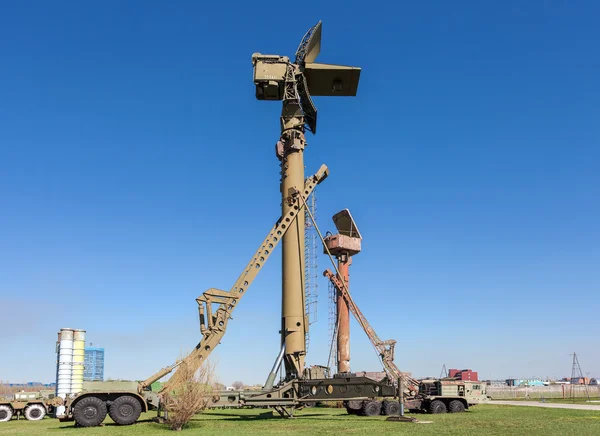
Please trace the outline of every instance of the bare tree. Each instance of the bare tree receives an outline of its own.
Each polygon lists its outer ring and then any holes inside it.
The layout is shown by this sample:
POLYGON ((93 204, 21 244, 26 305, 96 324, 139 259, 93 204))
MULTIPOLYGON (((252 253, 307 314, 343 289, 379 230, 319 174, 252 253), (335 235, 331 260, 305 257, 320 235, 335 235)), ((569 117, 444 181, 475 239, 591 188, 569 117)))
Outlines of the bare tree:
POLYGON ((213 382, 213 389, 216 391, 225 390, 226 388, 227 387, 223 384, 218 382, 213 382))
POLYGON ((1 379, 0 381, 0 398, 4 398, 9 399, 12 392, 12 391, 8 382, 4 383, 1 379))
POLYGON ((232 387, 237 390, 242 390, 244 388, 245 384, 241 381, 235 381, 234 383, 233 381, 232 387))
POLYGON ((168 420, 167 422, 172 430, 179 431, 191 420, 194 415, 206 409, 214 394, 214 366, 209 362, 205 362, 195 373, 184 364, 179 368, 183 375, 182 380, 186 380, 174 392, 163 394, 163 402, 165 409, 168 413, 168 420))

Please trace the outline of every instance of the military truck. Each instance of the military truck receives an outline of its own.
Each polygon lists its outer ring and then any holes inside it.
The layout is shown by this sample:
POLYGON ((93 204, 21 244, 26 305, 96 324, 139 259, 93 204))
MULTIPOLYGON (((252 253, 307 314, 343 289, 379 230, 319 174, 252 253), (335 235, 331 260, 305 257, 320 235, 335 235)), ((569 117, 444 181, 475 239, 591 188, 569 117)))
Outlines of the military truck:
MULTIPOLYGON (((430 413, 434 414, 445 413, 458 413, 463 412, 471 406, 491 400, 486 393, 486 385, 478 381, 465 381, 450 379, 426 379, 419 382, 419 389, 417 394, 404 398, 405 409, 414 412, 430 413)), ((399 414, 400 404, 396 401, 370 399, 349 401, 344 403, 348 413, 365 416, 390 415, 399 414)))
POLYGON ((137 421, 141 413, 158 408, 160 402, 158 397, 150 385, 144 392, 138 392, 138 383, 130 381, 113 381, 101 382, 83 382, 83 392, 69 397, 64 402, 64 407, 58 408, 56 416, 60 421, 68 421, 75 420, 80 427, 96 426, 102 423, 107 415, 118 425, 130 425, 137 421))
POLYGON ((53 400, 54 395, 46 393, 42 391, 34 392, 18 392, 12 395, 11 400, 4 400, 0 399, 0 422, 6 422, 11 420, 14 416, 18 418, 22 415, 26 420, 35 421, 43 419, 45 415, 53 412, 54 408, 53 400))
POLYGON ((463 412, 470 407, 490 400, 490 398, 486 393, 486 384, 479 381, 466 381, 447 379, 436 380, 434 379, 429 379, 420 381, 419 390, 419 394, 413 399, 408 400, 406 404, 410 410, 419 410, 434 414, 450 412, 455 413, 463 412))

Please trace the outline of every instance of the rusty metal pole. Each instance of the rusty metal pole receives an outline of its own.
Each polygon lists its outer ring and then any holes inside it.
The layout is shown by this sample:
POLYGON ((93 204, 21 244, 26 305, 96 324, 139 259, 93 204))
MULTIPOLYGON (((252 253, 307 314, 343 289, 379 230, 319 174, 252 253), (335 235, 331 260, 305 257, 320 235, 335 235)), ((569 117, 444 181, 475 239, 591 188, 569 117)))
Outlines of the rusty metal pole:
MULTIPOLYGON (((350 366, 350 316, 348 303, 339 290, 337 292, 337 311, 338 333, 337 340, 338 364, 337 373, 346 373, 351 371, 350 366)), ((341 276, 340 278, 346 285, 347 289, 350 289, 349 284, 349 267, 352 262, 352 258, 346 254, 338 256, 338 269, 341 276)))
POLYGON ((352 257, 361 251, 361 243, 362 237, 348 209, 344 209, 333 216, 333 220, 339 233, 335 235, 331 234, 324 239, 324 252, 337 258, 337 274, 334 278, 340 282, 340 286, 336 285, 336 315, 337 373, 343 373, 351 372, 350 363, 350 308, 348 299, 350 286, 349 281, 350 277, 349 268, 352 263, 352 257))

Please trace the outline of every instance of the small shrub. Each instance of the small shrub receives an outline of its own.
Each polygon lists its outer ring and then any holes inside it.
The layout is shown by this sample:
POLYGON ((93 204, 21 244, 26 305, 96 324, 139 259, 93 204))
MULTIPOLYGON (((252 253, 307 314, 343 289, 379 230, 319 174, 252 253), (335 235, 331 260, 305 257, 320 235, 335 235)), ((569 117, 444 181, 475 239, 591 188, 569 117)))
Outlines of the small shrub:
POLYGON ((179 370, 182 374, 182 378, 183 382, 177 387, 175 391, 163 394, 163 402, 165 410, 169 413, 167 423, 173 431, 181 431, 194 415, 206 409, 215 392, 214 385, 214 366, 208 362, 206 362, 195 372, 183 364, 180 366, 179 370))

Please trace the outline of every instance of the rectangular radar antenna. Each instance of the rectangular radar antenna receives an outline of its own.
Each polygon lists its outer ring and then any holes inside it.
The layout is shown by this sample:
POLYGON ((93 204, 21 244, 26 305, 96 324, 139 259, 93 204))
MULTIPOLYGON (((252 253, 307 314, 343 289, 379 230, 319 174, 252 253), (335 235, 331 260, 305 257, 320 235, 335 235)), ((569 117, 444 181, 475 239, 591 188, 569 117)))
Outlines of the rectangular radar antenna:
POLYGON ((254 68, 254 82, 256 86, 256 98, 260 100, 289 100, 290 95, 296 95, 296 105, 300 106, 303 128, 316 135, 317 121, 317 110, 311 96, 356 96, 359 82, 361 69, 357 67, 330 64, 314 63, 321 51, 322 22, 320 20, 316 25, 310 28, 303 37, 296 51, 294 63, 291 63, 288 57, 276 55, 264 55, 256 52, 252 57, 254 68), (295 88, 296 92, 291 94, 290 88, 295 88), (294 81, 290 81, 290 76, 294 77, 294 81), (290 69, 294 72, 290 75, 290 69))

